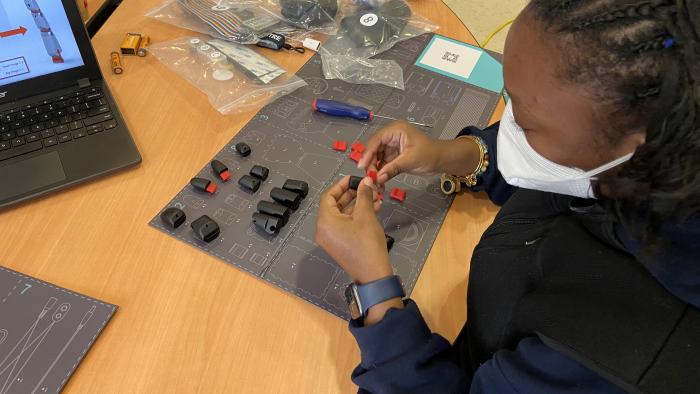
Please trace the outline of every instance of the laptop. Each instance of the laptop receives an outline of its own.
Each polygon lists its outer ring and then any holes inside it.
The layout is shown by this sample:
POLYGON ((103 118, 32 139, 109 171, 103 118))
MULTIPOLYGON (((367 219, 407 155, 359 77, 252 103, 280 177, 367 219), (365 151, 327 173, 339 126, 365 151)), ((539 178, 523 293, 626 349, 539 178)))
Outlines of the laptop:
POLYGON ((75 0, 0 0, 0 208, 43 195, 140 163, 141 157, 102 75, 75 0))

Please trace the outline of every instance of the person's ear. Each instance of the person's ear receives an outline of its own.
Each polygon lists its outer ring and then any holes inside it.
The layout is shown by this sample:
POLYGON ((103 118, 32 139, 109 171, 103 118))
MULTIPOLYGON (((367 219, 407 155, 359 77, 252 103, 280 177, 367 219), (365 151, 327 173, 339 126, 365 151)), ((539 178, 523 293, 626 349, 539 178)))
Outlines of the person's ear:
POLYGON ((617 152, 619 156, 625 155, 631 152, 635 152, 640 146, 645 144, 647 135, 646 128, 641 128, 626 136, 617 152))
POLYGON ((634 133, 630 136, 634 144, 635 142, 637 147, 638 147, 645 144, 646 142, 647 133, 646 129, 640 129, 634 133))

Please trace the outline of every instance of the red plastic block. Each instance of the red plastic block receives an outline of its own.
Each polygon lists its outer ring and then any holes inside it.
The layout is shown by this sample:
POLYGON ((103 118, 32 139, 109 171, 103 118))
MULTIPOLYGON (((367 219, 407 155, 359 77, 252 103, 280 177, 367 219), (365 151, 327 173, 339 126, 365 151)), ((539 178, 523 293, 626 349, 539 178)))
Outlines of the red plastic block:
POLYGON ((367 176, 369 176, 373 181, 375 184, 377 181, 377 171, 372 170, 368 170, 367 172, 367 176))
POLYGON ((347 142, 340 140, 336 140, 335 142, 334 140, 332 147, 334 150, 342 152, 346 152, 347 148, 347 142))
POLYGON ((351 147, 352 151, 357 151, 355 152, 363 153, 365 149, 365 147, 360 141, 356 141, 351 147))
POLYGON ((220 179, 225 182, 227 182, 231 177, 229 170, 225 170, 219 174, 220 179))
POLYGON ((362 153, 357 151, 353 151, 349 156, 353 161, 358 162, 359 162, 362 157, 363 157, 362 153))
POLYGON ((395 200, 402 202, 405 200, 406 196, 406 191, 399 188, 393 188, 390 193, 390 197, 395 200))

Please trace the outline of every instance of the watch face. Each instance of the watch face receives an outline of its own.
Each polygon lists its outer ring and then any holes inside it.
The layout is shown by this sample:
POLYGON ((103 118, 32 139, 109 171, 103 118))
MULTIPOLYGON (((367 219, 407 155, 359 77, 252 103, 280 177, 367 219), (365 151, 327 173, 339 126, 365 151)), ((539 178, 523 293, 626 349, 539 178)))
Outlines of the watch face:
POLYGON ((443 193, 447 195, 450 195, 454 193, 459 193, 461 188, 459 181, 455 180, 454 178, 447 175, 443 174, 440 179, 441 183, 440 185, 443 193))
POLYGON ((357 300, 355 292, 355 288, 353 284, 351 284, 346 287, 345 294, 346 301, 348 305, 350 315, 353 320, 357 319, 361 317, 361 312, 357 300))
POLYGON ((441 185, 442 187, 442 191, 443 193, 448 195, 453 193, 455 188, 455 183, 451 180, 446 179, 444 180, 443 180, 441 185))
POLYGON ((353 293, 352 284, 351 284, 347 286, 344 293, 346 302, 349 306, 353 301, 354 303, 354 298, 353 293))

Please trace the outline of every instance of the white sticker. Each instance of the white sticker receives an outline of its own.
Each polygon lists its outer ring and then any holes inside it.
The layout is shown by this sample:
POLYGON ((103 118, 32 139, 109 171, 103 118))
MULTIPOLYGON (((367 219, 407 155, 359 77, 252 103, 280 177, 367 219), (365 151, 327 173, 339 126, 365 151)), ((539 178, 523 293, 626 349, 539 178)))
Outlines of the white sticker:
POLYGON ((215 80, 220 81, 226 81, 232 79, 234 75, 231 71, 223 69, 216 69, 212 74, 212 76, 215 80))
POLYGON ((445 39, 441 37, 436 37, 417 64, 422 65, 458 76, 465 79, 469 79, 483 53, 481 50, 467 46, 464 44, 445 39))
POLYGON ((310 38, 305 38, 303 41, 302 45, 306 48, 317 52, 321 44, 321 42, 317 40, 310 38))
POLYGON ((362 15, 360 19, 360 23, 364 26, 369 27, 373 26, 377 23, 378 19, 377 15, 373 13, 368 13, 363 15, 362 15))

